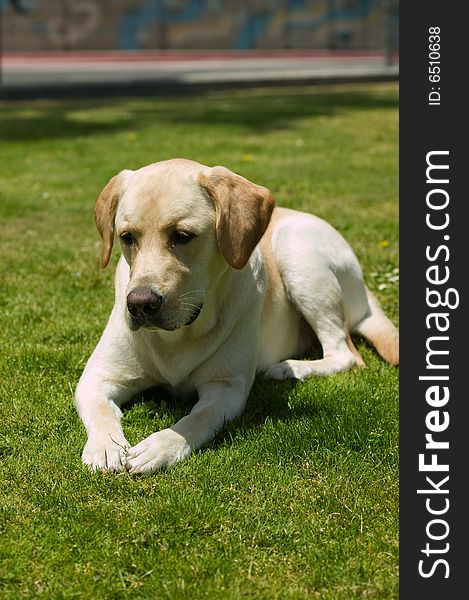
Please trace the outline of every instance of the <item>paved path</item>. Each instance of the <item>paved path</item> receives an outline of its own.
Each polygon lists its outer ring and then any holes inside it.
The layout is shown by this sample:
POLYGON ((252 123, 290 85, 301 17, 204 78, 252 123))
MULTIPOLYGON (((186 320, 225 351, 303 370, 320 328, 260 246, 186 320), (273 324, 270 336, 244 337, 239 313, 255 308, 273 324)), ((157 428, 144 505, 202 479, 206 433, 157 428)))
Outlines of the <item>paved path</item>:
POLYGON ((8 99, 125 94, 158 94, 191 91, 196 89, 240 87, 264 85, 291 85, 346 82, 351 81, 374 81, 397 80, 399 71, 398 56, 394 57, 392 65, 386 66, 383 54, 367 52, 293 51, 223 52, 175 52, 169 53, 147 52, 101 52, 18 54, 4 55, 1 60, 1 78, 0 97, 8 99))

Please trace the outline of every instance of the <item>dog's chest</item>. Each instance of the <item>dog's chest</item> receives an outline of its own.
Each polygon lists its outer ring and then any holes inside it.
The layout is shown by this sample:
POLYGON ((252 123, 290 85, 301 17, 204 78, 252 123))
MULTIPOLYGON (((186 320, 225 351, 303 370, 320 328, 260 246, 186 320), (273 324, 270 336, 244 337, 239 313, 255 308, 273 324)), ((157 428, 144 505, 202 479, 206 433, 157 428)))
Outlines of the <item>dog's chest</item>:
POLYGON ((139 360, 147 377, 153 380, 155 384, 162 385, 175 389, 187 385, 191 374, 197 367, 200 363, 200 351, 197 353, 192 342, 186 340, 180 343, 165 343, 160 340, 156 334, 147 334, 143 336, 145 343, 137 346, 139 349, 139 360))
POLYGON ((141 331, 141 343, 137 344, 138 358, 146 377, 154 384, 163 386, 179 396, 187 396, 193 394, 196 389, 198 370, 216 357, 227 334, 218 323, 213 329, 202 336, 194 336, 183 329, 169 334, 141 331))

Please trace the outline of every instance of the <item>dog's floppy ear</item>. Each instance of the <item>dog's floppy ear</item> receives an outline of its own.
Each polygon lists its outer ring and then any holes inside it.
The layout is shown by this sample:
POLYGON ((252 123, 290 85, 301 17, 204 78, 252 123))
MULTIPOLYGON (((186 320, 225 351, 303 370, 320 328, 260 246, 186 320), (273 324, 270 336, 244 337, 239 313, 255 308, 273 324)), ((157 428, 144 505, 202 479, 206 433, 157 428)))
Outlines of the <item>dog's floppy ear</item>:
POLYGON ((123 190, 123 181, 124 175, 130 171, 121 171, 119 174, 111 178, 100 194, 96 202, 94 212, 94 217, 96 226, 103 240, 101 263, 103 270, 108 264, 110 259, 114 238, 114 231, 115 227, 114 222, 118 204, 123 190))
POLYGON ((214 201, 216 216, 216 231, 218 246, 228 264, 236 269, 242 269, 248 261, 255 247, 260 240, 268 225, 275 204, 268 189, 264 187, 257 185, 221 166, 216 166, 205 171, 199 175, 199 183, 208 193, 214 201))

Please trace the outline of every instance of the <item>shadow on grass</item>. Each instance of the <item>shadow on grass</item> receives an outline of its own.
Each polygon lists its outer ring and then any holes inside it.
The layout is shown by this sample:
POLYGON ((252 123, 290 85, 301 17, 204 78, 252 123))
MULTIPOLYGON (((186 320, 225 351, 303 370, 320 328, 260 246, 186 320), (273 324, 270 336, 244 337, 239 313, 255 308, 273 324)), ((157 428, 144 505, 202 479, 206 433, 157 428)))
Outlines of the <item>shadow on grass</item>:
POLYGON ((144 129, 160 122, 166 124, 171 123, 206 124, 212 127, 229 125, 259 133, 271 130, 293 127, 296 120, 308 117, 332 116, 345 110, 367 110, 387 108, 396 108, 397 102, 394 88, 368 89, 357 90, 357 85, 352 89, 346 87, 330 89, 324 88, 261 89, 241 92, 203 92, 189 96, 176 96, 172 98, 141 99, 127 98, 24 102, 12 104, 4 103, 0 106, 0 113, 2 121, 2 137, 6 140, 21 141, 108 134, 128 129, 144 129), (97 110, 101 112, 97 119, 92 112, 97 110), (81 113, 78 120, 75 115, 76 111, 81 113))
MULTIPOLYGON (((271 423, 292 426, 294 432, 297 423, 307 423, 311 430, 311 443, 318 443, 333 450, 338 444, 350 450, 368 453, 382 451, 381 459, 388 453, 392 433, 385 428, 379 404, 370 399, 372 388, 366 374, 356 370, 345 373, 340 373, 330 378, 322 378, 306 392, 297 380, 278 381, 267 379, 262 374, 256 377, 247 401, 246 409, 240 417, 227 424, 202 450, 209 449, 216 450, 225 445, 236 445, 236 439, 244 438, 250 432, 262 435, 262 430, 271 423), (348 405, 342 402, 344 393, 353 394, 354 402, 348 405)), ((196 395, 188 400, 181 400, 159 388, 152 388, 137 396, 125 407, 126 411, 137 405, 140 411, 139 417, 154 420, 155 430, 159 430, 162 419, 170 426, 189 413, 197 400, 196 395)), ((307 359, 321 358, 321 348, 315 344, 308 353, 307 359)), ((361 341, 362 352, 376 352, 359 336, 354 336, 354 343, 361 341)))
MULTIPOLYGON (((265 423, 267 419, 274 420, 288 420, 295 416, 295 411, 289 404, 289 398, 299 381, 292 379, 281 381, 266 378, 262 373, 256 375, 247 400, 246 407, 241 417, 236 420, 237 425, 246 428, 256 427, 265 423)), ((167 412, 175 422, 189 413, 198 399, 196 391, 190 398, 178 398, 172 393, 161 387, 152 387, 138 394, 125 404, 124 410, 129 410, 134 406, 138 404, 145 406, 148 416, 152 418, 167 412)), ((313 336, 311 346, 302 358, 306 360, 314 360, 322 358, 322 349, 319 342, 312 331, 313 336)), ((296 416, 302 416, 306 414, 312 415, 317 413, 317 409, 313 407, 311 402, 311 412, 309 406, 302 409, 296 416)))
MULTIPOLYGON (((305 417, 314 420, 325 407, 318 404, 313 397, 310 402, 298 404, 289 402, 298 384, 297 380, 291 380, 279 381, 268 379, 260 373, 256 378, 249 394, 245 410, 241 416, 226 424, 210 443, 210 447, 215 448, 232 439, 233 435, 238 432, 245 432, 263 427, 268 421, 275 422, 280 421, 286 423, 305 417)), ((197 395, 184 399, 178 398, 163 388, 154 387, 140 393, 128 402, 124 408, 124 414, 138 406, 148 420, 162 419, 171 421, 171 425, 190 413, 191 409, 197 401, 197 395)), ((315 345, 308 354, 308 359, 316 359, 321 357, 321 348, 315 345)))

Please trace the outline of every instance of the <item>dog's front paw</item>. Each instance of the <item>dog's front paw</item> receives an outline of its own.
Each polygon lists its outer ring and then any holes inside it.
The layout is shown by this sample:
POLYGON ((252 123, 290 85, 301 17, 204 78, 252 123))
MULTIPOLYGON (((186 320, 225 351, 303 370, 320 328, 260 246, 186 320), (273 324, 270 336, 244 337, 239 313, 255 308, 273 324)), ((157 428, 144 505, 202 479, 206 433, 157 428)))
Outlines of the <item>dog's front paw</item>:
POLYGON ((114 435, 107 433, 90 436, 84 448, 82 455, 82 461, 93 470, 108 471, 119 471, 123 470, 126 458, 127 452, 130 446, 123 435, 114 435))
POLYGON ((191 453, 191 447, 183 436, 170 429, 166 429, 151 435, 135 446, 128 451, 125 466, 131 474, 139 474, 148 475, 160 468, 170 466, 188 457, 191 453))

